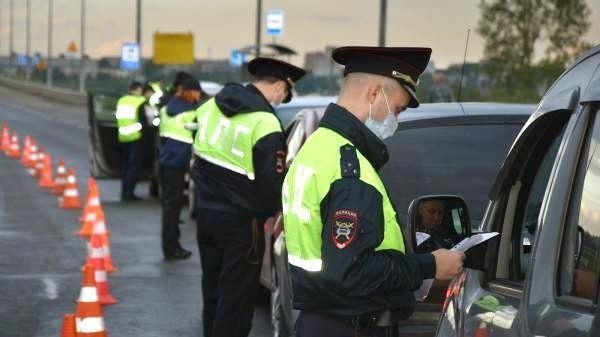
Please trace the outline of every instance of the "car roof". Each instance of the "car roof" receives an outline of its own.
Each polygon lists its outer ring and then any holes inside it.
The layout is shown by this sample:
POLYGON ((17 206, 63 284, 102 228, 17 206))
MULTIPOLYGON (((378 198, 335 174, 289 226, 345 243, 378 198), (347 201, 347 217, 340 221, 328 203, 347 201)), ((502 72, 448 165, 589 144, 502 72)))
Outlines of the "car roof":
POLYGON ((310 95, 305 96, 294 96, 290 102, 286 104, 283 104, 279 107, 282 109, 288 108, 305 107, 325 107, 331 103, 335 102, 337 100, 337 96, 328 96, 310 95))
POLYGON ((464 116, 475 116, 520 115, 526 117, 532 114, 537 105, 531 104, 497 103, 489 102, 467 103, 454 103, 427 103, 421 104, 417 109, 409 109, 403 112, 399 116, 399 122, 427 119, 464 116))

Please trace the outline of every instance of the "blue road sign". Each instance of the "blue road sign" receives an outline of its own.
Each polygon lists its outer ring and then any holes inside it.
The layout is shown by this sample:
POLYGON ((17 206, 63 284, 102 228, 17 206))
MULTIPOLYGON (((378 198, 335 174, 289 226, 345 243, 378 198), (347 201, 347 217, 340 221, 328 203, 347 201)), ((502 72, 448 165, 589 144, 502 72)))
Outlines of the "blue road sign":
POLYGON ((121 59, 120 66, 122 70, 134 71, 140 69, 140 49, 138 43, 123 43, 122 48, 121 59))

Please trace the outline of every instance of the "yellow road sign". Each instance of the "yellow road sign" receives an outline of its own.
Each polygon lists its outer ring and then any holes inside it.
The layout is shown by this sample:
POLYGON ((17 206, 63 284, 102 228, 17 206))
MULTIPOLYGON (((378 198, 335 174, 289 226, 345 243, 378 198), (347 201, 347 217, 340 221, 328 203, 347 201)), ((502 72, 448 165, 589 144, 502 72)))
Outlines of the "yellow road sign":
POLYGON ((76 53, 78 50, 78 48, 75 42, 73 41, 71 41, 68 46, 67 49, 68 52, 72 53, 76 53))
POLYGON ((179 33, 157 33, 154 34, 154 53, 153 60, 154 64, 165 65, 188 65, 194 63, 194 37, 192 33, 187 33, 183 34, 179 33))

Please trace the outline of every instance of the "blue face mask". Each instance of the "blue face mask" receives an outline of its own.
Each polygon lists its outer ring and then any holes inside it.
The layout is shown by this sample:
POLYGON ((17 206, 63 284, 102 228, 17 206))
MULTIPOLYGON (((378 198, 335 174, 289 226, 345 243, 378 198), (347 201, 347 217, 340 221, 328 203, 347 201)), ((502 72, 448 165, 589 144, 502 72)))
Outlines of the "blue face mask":
POLYGON ((398 123, 397 118, 394 113, 390 109, 387 97, 382 87, 382 92, 384 96, 388 110, 388 114, 383 121, 378 121, 374 120, 371 116, 371 105, 369 102, 369 116, 364 125, 371 130, 377 137, 383 140, 393 135, 398 127, 398 123))

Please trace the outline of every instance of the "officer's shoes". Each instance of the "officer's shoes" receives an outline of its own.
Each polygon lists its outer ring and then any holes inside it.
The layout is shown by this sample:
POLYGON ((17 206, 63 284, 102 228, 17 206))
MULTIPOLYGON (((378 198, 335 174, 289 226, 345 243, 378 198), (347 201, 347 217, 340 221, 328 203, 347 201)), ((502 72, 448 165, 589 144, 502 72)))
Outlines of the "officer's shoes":
POLYGON ((192 252, 182 248, 164 254, 164 259, 168 261, 179 260, 185 260, 190 258, 192 254, 192 252))

